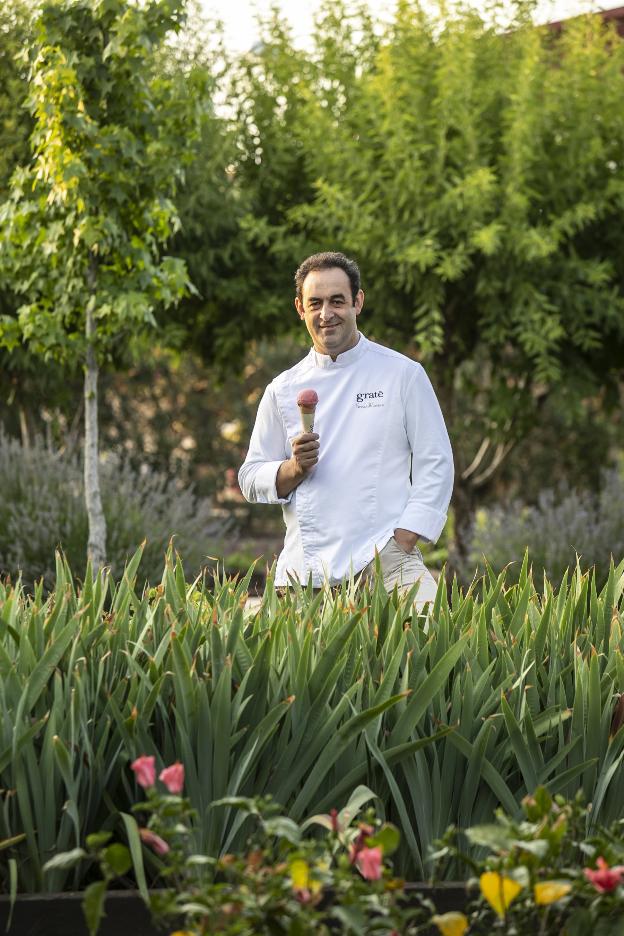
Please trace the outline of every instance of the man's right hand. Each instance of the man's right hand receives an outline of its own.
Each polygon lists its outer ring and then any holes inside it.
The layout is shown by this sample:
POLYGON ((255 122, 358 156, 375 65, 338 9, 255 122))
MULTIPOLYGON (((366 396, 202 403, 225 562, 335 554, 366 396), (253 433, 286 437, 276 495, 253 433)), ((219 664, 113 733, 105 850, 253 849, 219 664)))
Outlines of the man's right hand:
POLYGON ((303 433, 292 440, 292 454, 291 458, 282 462, 278 470, 276 481, 277 496, 284 499, 303 480, 318 462, 319 454, 319 434, 313 433, 303 433))

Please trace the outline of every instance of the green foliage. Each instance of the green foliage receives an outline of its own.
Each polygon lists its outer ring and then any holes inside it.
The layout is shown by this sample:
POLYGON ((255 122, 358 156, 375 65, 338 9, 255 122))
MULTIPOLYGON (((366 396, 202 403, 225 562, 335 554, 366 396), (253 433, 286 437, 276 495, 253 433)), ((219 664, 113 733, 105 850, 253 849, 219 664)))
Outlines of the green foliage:
MULTIPOLYGON (((624 201, 622 95, 624 87, 624 43, 600 16, 578 17, 559 34, 530 23, 531 4, 518 4, 512 24, 487 23, 467 7, 431 13, 416 2, 403 2, 389 25, 374 23, 357 9, 328 3, 318 19, 309 53, 296 48, 280 22, 268 23, 262 42, 243 60, 236 88, 240 153, 236 166, 237 180, 255 208, 245 224, 252 246, 263 262, 257 278, 263 328, 286 328, 286 311, 269 319, 268 308, 290 306, 289 284, 278 278, 283 267, 292 270, 306 253, 334 246, 356 256, 361 263, 366 301, 360 326, 368 335, 426 360, 454 441, 459 494, 455 502, 462 527, 472 511, 474 495, 502 465, 512 443, 529 435, 546 397, 564 385, 570 412, 600 389, 613 390, 624 361, 624 229, 619 221, 624 201), (483 442, 489 448, 479 470, 466 472, 483 442)), ((601 406, 613 405, 615 397, 604 396, 601 406)))
MULTIPOLYGON (((199 352, 205 360, 240 372, 241 350, 255 340, 302 328, 292 307, 292 272, 306 252, 331 246, 353 252, 361 261, 367 298, 362 329, 426 361, 443 406, 456 450, 459 528, 472 513, 475 490, 483 501, 500 453, 504 454, 514 482, 526 476, 525 448, 508 448, 546 420, 544 402, 567 416, 563 425, 554 417, 551 438, 537 433, 537 443, 557 452, 557 430, 583 441, 590 399, 605 413, 618 404, 612 390, 622 362, 623 229, 621 223, 623 130, 621 116, 623 44, 599 17, 580 17, 560 34, 530 27, 524 3, 508 30, 485 24, 473 12, 430 14, 412 2, 402 4, 394 21, 384 26, 357 8, 331 5, 321 13, 309 50, 298 49, 279 15, 266 20, 262 41, 236 62, 223 55, 217 30, 196 19, 184 27, 177 6, 129 7, 122 28, 115 25, 121 4, 52 6, 40 23, 50 41, 38 59, 11 64, 13 48, 30 43, 25 7, 12 0, 3 6, 6 80, 0 104, 17 148, 3 147, 0 186, 4 186, 36 119, 35 191, 16 180, 15 202, 5 204, 5 233, 18 239, 2 245, 3 285, 26 291, 2 304, 4 340, 14 347, 6 396, 38 401, 39 383, 24 374, 14 346, 28 333, 45 354, 54 350, 73 360, 83 339, 79 328, 88 297, 82 278, 93 259, 98 264, 98 339, 115 366, 121 366, 131 330, 150 331, 153 315, 161 342, 199 352), (183 258, 198 292, 166 311, 164 301, 182 290, 182 267, 159 299, 163 249, 183 258), (48 172, 43 154, 42 96, 49 95, 53 134, 48 138, 59 172, 48 172), (80 46, 113 73, 111 90, 84 78, 90 62, 80 59, 80 46), (162 47, 164 22, 187 30, 183 43, 162 47), (59 82, 41 76, 62 72, 67 119, 59 117, 59 82), (464 475, 483 439, 489 446, 480 468, 464 475), (131 32, 146 27, 146 69, 131 32), (32 65, 31 115, 19 111, 32 65), (146 115, 147 94, 156 102, 151 121, 146 115), (106 32, 116 37, 104 60, 106 32), (151 269, 157 279, 142 291, 151 269), (72 339, 54 332, 60 323, 72 339), (156 203, 146 192, 154 183, 156 203)), ((588 458, 573 459, 581 445, 568 442, 566 464, 583 472, 588 458)))
POLYGON ((478 511, 469 536, 467 558, 461 565, 462 576, 467 583, 486 561, 497 574, 509 563, 513 564, 508 573, 509 581, 518 578, 526 548, 530 553, 533 567, 539 579, 543 572, 551 581, 560 581, 569 566, 575 563, 577 554, 585 565, 595 565, 598 587, 602 587, 608 576, 612 557, 624 554, 624 477, 621 470, 615 469, 603 474, 602 484, 597 491, 577 490, 543 491, 535 505, 523 505, 519 500, 506 506, 496 506, 478 511))
MULTIPOLYGON (((0 9, 0 204, 8 197, 10 180, 16 166, 26 161, 29 154, 28 139, 32 130, 32 120, 25 107, 28 90, 26 65, 16 59, 31 38, 29 6, 24 0, 5 0, 0 9)), ((0 282, 0 314, 13 311, 15 307, 14 297, 4 282, 0 282)), ((13 363, 5 352, 0 351, 0 372, 4 376, 13 363)))
MULTIPOLYGON (((206 366, 197 354, 174 355, 157 351, 126 375, 105 375, 102 380, 102 393, 105 403, 102 408, 100 427, 102 446, 108 450, 130 453, 136 463, 148 463, 161 470, 174 474, 182 481, 193 480, 204 493, 213 493, 222 487, 226 470, 237 471, 244 458, 259 399, 266 385, 278 371, 290 366, 306 355, 307 347, 286 340, 277 344, 259 340, 250 347, 248 355, 219 379, 215 368, 206 366)), ((66 425, 72 416, 66 410, 66 425)))
POLYGON ((66 0, 43 3, 37 14, 34 35, 24 55, 30 67, 28 104, 35 123, 30 139, 32 162, 13 173, 9 199, 0 208, 0 230, 3 246, 0 280, 25 300, 15 314, 0 315, 0 343, 12 351, 24 341, 34 354, 85 367, 85 494, 88 517, 88 554, 97 569, 106 561, 106 526, 102 508, 98 470, 97 383, 100 363, 116 345, 155 327, 154 307, 172 305, 191 289, 184 262, 162 253, 180 223, 171 198, 182 175, 186 139, 196 131, 196 95, 159 72, 157 51, 168 34, 179 29, 184 16, 184 0, 153 0, 144 5, 127 0, 66 0))
POLYGON ((624 919, 622 908, 624 865, 621 820, 606 827, 596 827, 588 836, 587 829, 592 826, 591 806, 585 806, 580 795, 568 803, 562 796, 552 797, 545 788, 540 787, 522 802, 522 814, 514 818, 498 810, 495 823, 471 828, 463 833, 450 829, 438 854, 440 860, 449 854, 468 864, 472 873, 479 876, 479 892, 469 907, 465 930, 466 934, 515 933, 534 933, 562 936, 580 936, 591 931, 604 936, 614 936, 621 930, 624 919), (486 852, 486 857, 475 858, 468 855, 466 845, 474 854, 486 852), (512 885, 508 895, 504 896, 505 883, 512 885))
POLYGON ((580 786, 593 805, 590 823, 622 819, 624 730, 611 715, 622 681, 624 562, 612 569, 603 590, 578 570, 555 592, 547 582, 542 595, 535 592, 525 562, 518 584, 508 588, 490 573, 463 598, 454 585, 448 597, 443 579, 429 619, 415 615, 411 595, 387 595, 379 582, 372 592, 347 583, 335 592, 315 595, 299 586, 280 599, 270 580, 257 612, 244 611, 248 580, 187 585, 181 563, 169 557, 160 585, 142 595, 136 592, 140 550, 117 585, 103 572, 76 588, 67 565, 58 559, 55 591, 45 600, 41 588, 30 598, 19 588, 0 586, 0 790, 0 841, 24 834, 27 838, 4 849, 18 863, 21 890, 77 888, 82 882, 80 869, 55 869, 42 880, 42 866, 53 852, 82 847, 88 834, 111 828, 118 810, 127 816, 136 797, 127 762, 144 753, 156 755, 158 766, 179 761, 185 766, 186 793, 198 817, 193 829, 194 851, 213 857, 242 849, 248 833, 242 815, 225 797, 272 796, 296 823, 339 806, 363 783, 378 796, 380 818, 401 828, 401 842, 394 859, 397 872, 415 881, 431 870, 430 848, 453 822, 461 828, 491 821, 497 805, 516 815, 522 798, 540 785, 571 798, 580 786))
POLYGON ((23 0, 6 0, 0 11, 0 201, 6 196, 10 177, 16 165, 26 159, 28 152, 27 140, 31 129, 31 122, 24 110, 27 87, 25 77, 25 68, 19 67, 15 59, 29 39, 29 5, 23 0))
MULTIPOLYGON (((376 819, 370 808, 357 825, 353 824, 364 804, 375 796, 367 787, 358 787, 342 811, 317 817, 301 826, 282 814, 269 798, 228 798, 214 805, 230 805, 255 824, 241 854, 224 854, 219 860, 191 852, 193 810, 185 796, 162 794, 153 786, 147 789, 147 801, 135 803, 133 811, 150 816, 146 826, 139 830, 142 838, 162 855, 159 872, 161 886, 149 895, 148 904, 154 919, 163 926, 183 920, 186 933, 261 934, 269 936, 277 931, 293 934, 318 933, 328 936, 340 920, 345 933, 413 934, 421 931, 418 924, 427 920, 431 906, 414 898, 405 903, 404 881, 392 877, 384 858, 390 855, 400 836, 396 827, 376 819), (311 824, 322 826, 323 833, 312 838, 304 834, 311 824)), ((111 879, 109 851, 117 845, 103 850, 93 846, 92 853, 102 868, 104 889, 111 879)), ((75 862, 75 853, 57 857, 75 862)), ((54 868, 54 858, 46 867, 54 868)))
POLYGON ((503 35, 470 10, 443 17, 427 16, 416 4, 404 3, 372 56, 370 30, 365 24, 337 27, 338 13, 328 13, 316 37, 317 82, 303 118, 302 140, 314 133, 308 152, 317 194, 314 204, 295 206, 289 217, 315 239, 332 237, 360 257, 368 281, 372 328, 376 334, 415 342, 424 356, 440 355, 451 371, 483 345, 488 351, 498 408, 504 409, 539 384, 556 382, 573 362, 585 369, 614 359, 612 341, 622 347, 622 252, 612 235, 624 194, 619 166, 624 145, 621 111, 623 45, 599 17, 586 17, 568 25, 560 37, 532 27, 521 7, 519 20, 503 35), (331 89, 322 93, 322 75, 331 89))
POLYGON ((182 96, 180 87, 157 74, 155 50, 169 31, 178 29, 183 17, 183 3, 167 0, 138 6, 119 0, 103 4, 84 0, 80 2, 43 4, 26 58, 30 67, 28 104, 34 119, 31 164, 14 172, 10 196, 0 212, 4 241, 2 277, 24 300, 16 317, 3 316, 0 338, 10 348, 25 340, 36 353, 71 360, 85 350, 84 315, 89 310, 97 321, 97 345, 101 352, 121 335, 153 326, 155 304, 171 305, 189 288, 184 262, 160 254, 179 224, 171 197, 182 176, 185 137, 194 131, 193 95, 182 96))
MULTIPOLYGON (((60 452, 50 449, 39 439, 34 439, 28 449, 0 433, 0 487, 4 493, 0 505, 0 572, 15 579, 20 572, 23 584, 31 590, 37 580, 42 579, 46 590, 54 588, 56 570, 52 559, 55 549, 62 548, 68 560, 77 572, 84 569, 87 537, 87 521, 83 489, 84 481, 78 452, 60 452)), ((127 462, 110 456, 102 464, 103 503, 109 530, 109 563, 115 578, 120 577, 127 561, 136 549, 136 543, 146 540, 142 568, 143 581, 159 582, 162 572, 163 558, 172 535, 185 554, 187 575, 194 577, 218 548, 227 528, 224 521, 217 519, 209 499, 196 497, 190 488, 181 489, 163 474, 153 470, 137 471, 127 462)))

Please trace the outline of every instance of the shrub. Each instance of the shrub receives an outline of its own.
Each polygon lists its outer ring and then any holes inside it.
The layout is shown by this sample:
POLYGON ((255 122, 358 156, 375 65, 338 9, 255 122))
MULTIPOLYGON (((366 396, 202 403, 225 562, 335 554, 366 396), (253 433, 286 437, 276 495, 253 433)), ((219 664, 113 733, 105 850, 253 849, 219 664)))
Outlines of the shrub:
POLYGON ((539 786, 533 795, 522 800, 522 816, 509 816, 499 810, 495 823, 470 828, 463 833, 450 829, 437 855, 442 859, 449 854, 468 864, 473 875, 471 885, 476 894, 466 914, 453 914, 463 922, 454 932, 471 936, 489 936, 493 933, 510 934, 551 934, 555 936, 615 936, 624 930, 624 850, 621 821, 594 828, 588 837, 586 829, 592 825, 591 806, 584 805, 580 795, 570 802, 559 796, 552 797, 545 788, 539 786), (487 857, 471 858, 467 851, 476 849, 487 857))
MULTIPOLYGON (((75 572, 85 568, 88 529, 80 453, 54 451, 38 438, 28 448, 0 431, 0 573, 16 577, 21 571, 23 583, 29 588, 41 577, 47 590, 54 586, 54 550, 61 547, 75 572)), ((107 543, 108 560, 114 576, 119 578, 127 560, 143 540, 147 540, 141 572, 147 581, 157 581, 161 578, 164 554, 172 535, 185 557, 185 570, 190 578, 196 575, 225 531, 225 521, 216 519, 209 500, 197 498, 191 489, 179 490, 174 481, 154 470, 138 471, 116 457, 106 457, 100 463, 103 504, 108 526, 107 543)))
POLYGON ((594 578, 577 571, 557 593, 548 585, 537 595, 524 564, 517 586, 488 577, 464 596, 440 580, 436 601, 427 618, 415 614, 412 594, 388 596, 379 580, 373 589, 348 584, 327 594, 296 587, 280 599, 270 578, 257 612, 244 609, 250 580, 186 584, 181 564, 169 558, 160 584, 141 596, 135 590, 140 551, 116 586, 104 572, 77 588, 65 563, 59 562, 55 591, 45 599, 39 587, 32 597, 0 583, 0 874, 0 888, 9 886, 9 867, 18 876, 21 890, 79 888, 82 870, 57 868, 43 879, 41 866, 57 851, 70 851, 130 810, 137 797, 127 762, 147 753, 158 769, 181 761, 185 769, 185 791, 194 810, 193 850, 212 857, 243 850, 247 834, 236 808, 223 797, 271 796, 297 824, 342 805, 360 784, 375 792, 378 816, 399 826, 402 838, 394 858, 397 874, 421 881, 432 871, 431 847, 452 823, 462 828, 489 822, 499 804, 516 816, 523 798, 541 785, 570 799, 581 786, 592 809, 589 821, 605 823, 624 817, 624 702, 618 698, 624 679, 624 562, 612 569, 603 591, 596 592, 594 578))
MULTIPOLYGON (((195 816, 189 800, 183 796, 184 768, 176 763, 159 775, 170 793, 157 791, 155 777, 136 781, 146 789, 147 799, 133 805, 133 812, 144 815, 141 829, 130 815, 125 817, 126 830, 134 852, 119 843, 110 844, 110 831, 88 837, 86 847, 58 854, 47 863, 45 870, 74 867, 86 861, 98 864, 103 878, 86 889, 83 907, 91 936, 95 936, 102 915, 107 886, 129 871, 133 864, 140 890, 155 920, 169 929, 182 919, 184 936, 226 936, 290 934, 325 936, 340 932, 372 936, 417 936, 433 906, 411 894, 408 902, 403 880, 393 877, 387 859, 396 849, 400 836, 395 826, 378 820, 372 807, 355 823, 363 805, 376 797, 364 785, 357 788, 343 810, 317 816, 301 825, 284 816, 270 799, 231 797, 214 806, 229 805, 238 811, 243 823, 252 820, 248 840, 239 853, 226 853, 219 858, 193 853, 192 825, 195 816), (147 889, 140 843, 159 856, 159 887, 150 894, 147 889), (173 795, 166 775, 175 771, 176 781, 173 795), (321 830, 320 834, 310 835, 310 824, 321 830)), ((140 766, 140 773, 154 769, 155 757, 140 757, 131 767, 140 766)))
POLYGON ((599 588, 607 579, 611 557, 624 555, 624 477, 620 471, 614 469, 604 473, 602 486, 598 492, 565 489, 547 490, 541 494, 536 505, 531 506, 516 502, 504 507, 496 507, 478 512, 469 535, 468 557, 460 566, 460 576, 467 584, 476 572, 483 572, 484 556, 497 574, 510 563, 516 563, 509 571, 508 581, 517 580, 524 553, 528 547, 537 580, 544 574, 552 581, 560 581, 566 569, 576 564, 576 556, 582 557, 583 566, 595 566, 599 588))

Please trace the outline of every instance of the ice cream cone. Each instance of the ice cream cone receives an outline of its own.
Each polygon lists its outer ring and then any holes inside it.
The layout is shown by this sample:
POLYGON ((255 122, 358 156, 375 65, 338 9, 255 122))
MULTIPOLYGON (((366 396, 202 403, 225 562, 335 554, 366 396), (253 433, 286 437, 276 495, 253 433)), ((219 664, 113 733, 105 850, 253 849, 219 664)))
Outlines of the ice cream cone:
POLYGON ((300 391, 297 398, 297 404, 299 408, 302 428, 303 432, 313 432, 315 416, 315 412, 318 401, 318 396, 315 391, 310 389, 300 391))
POLYGON ((314 432, 315 407, 310 409, 302 406, 299 407, 302 428, 304 432, 314 432))

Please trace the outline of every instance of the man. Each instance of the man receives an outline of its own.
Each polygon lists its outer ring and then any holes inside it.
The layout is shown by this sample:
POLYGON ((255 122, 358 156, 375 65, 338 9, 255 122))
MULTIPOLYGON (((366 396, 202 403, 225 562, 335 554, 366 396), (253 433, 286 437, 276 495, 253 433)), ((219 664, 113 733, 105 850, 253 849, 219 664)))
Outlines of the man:
POLYGON ((239 472, 239 484, 248 502, 281 504, 286 526, 285 544, 277 563, 275 585, 289 585, 289 575, 305 584, 311 575, 313 585, 334 584, 351 574, 373 575, 378 551, 386 587, 404 589, 419 581, 417 601, 420 608, 435 597, 436 583, 424 565, 417 541, 436 541, 444 526, 453 483, 452 453, 440 406, 422 366, 404 355, 369 341, 356 327, 364 302, 357 263, 340 253, 320 253, 305 260, 295 274, 297 312, 306 326, 314 345, 304 360, 272 380, 261 399, 247 456, 239 472), (297 397, 302 389, 314 389, 318 396, 313 432, 302 432, 297 397))

